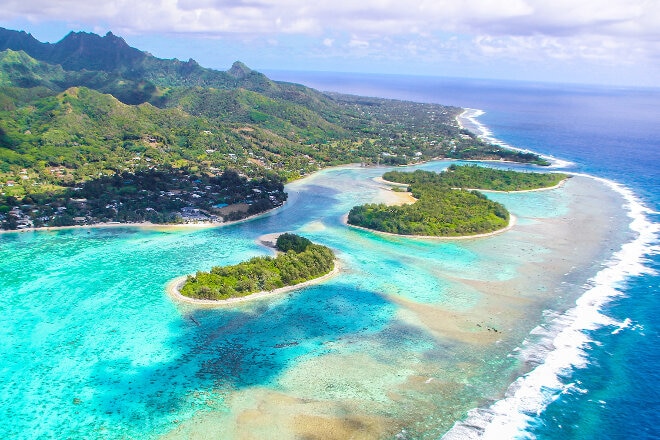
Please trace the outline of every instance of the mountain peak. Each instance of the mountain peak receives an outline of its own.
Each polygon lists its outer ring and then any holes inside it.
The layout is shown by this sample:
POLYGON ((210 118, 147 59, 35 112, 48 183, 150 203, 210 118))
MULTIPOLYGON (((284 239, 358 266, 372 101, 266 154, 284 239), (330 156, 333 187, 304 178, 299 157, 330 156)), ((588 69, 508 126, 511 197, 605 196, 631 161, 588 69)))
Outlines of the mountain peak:
POLYGON ((19 31, 11 30, 0 27, 0 50, 11 49, 17 51, 22 50, 33 56, 41 54, 49 44, 38 42, 31 34, 24 31, 19 31))
POLYGON ((68 41, 83 41, 97 43, 95 44, 112 43, 116 44, 118 43, 123 46, 129 47, 123 38, 117 36, 110 31, 109 31, 102 37, 94 33, 82 31, 74 32, 76 31, 71 31, 61 40, 55 44, 59 44, 68 41))
POLYGON ((131 47, 121 38, 109 32, 103 37, 93 33, 81 32, 71 32, 54 45, 49 61, 61 64, 66 70, 96 70, 113 71, 131 66, 133 63, 141 61, 146 55, 140 51, 131 47))
POLYGON ((235 61, 232 66, 227 72, 231 76, 238 79, 243 79, 249 75, 253 71, 243 63, 239 61, 235 61))

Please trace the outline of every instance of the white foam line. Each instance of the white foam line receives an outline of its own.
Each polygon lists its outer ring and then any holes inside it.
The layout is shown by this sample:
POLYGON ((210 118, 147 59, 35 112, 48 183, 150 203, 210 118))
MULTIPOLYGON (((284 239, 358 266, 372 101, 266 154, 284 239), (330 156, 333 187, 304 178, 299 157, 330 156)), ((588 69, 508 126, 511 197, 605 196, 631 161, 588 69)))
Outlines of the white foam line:
POLYGON ((551 163, 550 168, 566 168, 574 165, 572 162, 564 160, 548 155, 536 153, 530 150, 513 146, 501 140, 496 138, 490 129, 478 120, 479 117, 485 114, 485 110, 466 108, 463 113, 460 114, 457 119, 461 128, 465 128, 465 127, 461 120, 469 121, 472 131, 480 138, 484 141, 510 150, 523 152, 526 153, 534 153, 547 160, 551 163))
POLYGON ((619 323, 601 313, 601 308, 614 298, 621 295, 624 282, 632 277, 653 272, 645 266, 646 256, 658 251, 660 225, 652 223, 647 217, 652 211, 646 208, 627 187, 605 179, 588 176, 603 182, 623 196, 626 202, 625 206, 631 219, 630 229, 637 234, 635 239, 625 244, 605 263, 605 267, 586 283, 584 293, 576 302, 576 306, 564 314, 553 319, 548 327, 538 326, 531 334, 547 336, 539 343, 528 343, 529 349, 517 350, 523 359, 540 364, 509 386, 504 398, 487 407, 470 410, 466 419, 456 423, 450 431, 443 436, 442 440, 532 438, 531 434, 525 432, 531 420, 538 415, 553 401, 570 389, 576 389, 573 384, 565 384, 561 379, 576 368, 584 368, 587 364, 587 354, 584 350, 591 341, 585 332, 609 325, 619 328, 612 333, 616 334, 630 324, 629 320, 619 323))

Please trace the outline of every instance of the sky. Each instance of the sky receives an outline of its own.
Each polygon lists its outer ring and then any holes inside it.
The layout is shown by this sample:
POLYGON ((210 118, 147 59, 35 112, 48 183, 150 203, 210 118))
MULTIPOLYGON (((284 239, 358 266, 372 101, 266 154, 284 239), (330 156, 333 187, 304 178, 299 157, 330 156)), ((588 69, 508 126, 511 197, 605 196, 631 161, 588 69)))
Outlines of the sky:
POLYGON ((41 41, 57 42, 72 30, 104 34, 110 30, 131 45, 161 58, 194 59, 207 68, 227 69, 237 59, 258 70, 323 71, 396 74, 660 87, 660 0, 256 0, 3 0, 0 26, 30 32, 41 41))

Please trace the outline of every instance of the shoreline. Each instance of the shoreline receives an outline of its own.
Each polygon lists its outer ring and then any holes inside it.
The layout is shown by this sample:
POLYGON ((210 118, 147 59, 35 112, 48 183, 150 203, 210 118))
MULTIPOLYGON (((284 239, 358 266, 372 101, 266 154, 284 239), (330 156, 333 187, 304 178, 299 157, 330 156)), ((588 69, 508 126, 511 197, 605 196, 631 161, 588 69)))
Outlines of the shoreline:
POLYGON ((237 220, 225 222, 206 222, 184 223, 178 224, 170 223, 158 224, 160 223, 143 222, 139 223, 135 222, 128 223, 112 222, 104 222, 91 224, 60 226, 47 226, 36 228, 29 228, 13 230, 8 230, 0 229, 0 234, 11 233, 44 232, 50 232, 73 229, 118 228, 125 227, 129 228, 173 230, 182 229, 204 229, 228 226, 254 220, 272 213, 286 204, 286 200, 281 206, 237 220))
MULTIPOLYGON (((509 191, 503 190, 494 190, 474 188, 451 188, 457 190, 476 191, 494 193, 517 193, 536 192, 557 189, 563 186, 567 181, 571 177, 566 177, 568 178, 563 179, 557 184, 550 187, 546 187, 524 190, 513 190, 509 191)), ((388 181, 380 177, 375 177, 373 180, 380 183, 396 187, 406 188, 410 185, 401 183, 388 181)))
POLYGON ((550 155, 536 152, 532 150, 513 146, 501 140, 497 139, 486 125, 476 119, 486 113, 484 110, 471 108, 464 108, 463 112, 456 116, 456 121, 461 129, 466 129, 474 133, 478 138, 497 146, 514 151, 537 154, 540 157, 549 161, 551 168, 565 168, 573 164, 572 162, 556 158, 550 155), (472 124, 473 127, 466 128, 461 120, 464 120, 472 124))
MULTIPOLYGON (((253 220, 272 213, 285 206, 288 200, 280 206, 271 209, 267 211, 249 216, 243 219, 226 222, 202 222, 175 224, 169 223, 162 224, 147 222, 132 222, 128 223, 112 222, 103 222, 91 224, 60 226, 49 226, 11 230, 0 229, 0 235, 8 233, 49 232, 72 229, 119 228, 123 227, 132 228, 169 230, 184 229, 202 229, 228 226, 253 220)), ((524 164, 520 162, 501 160, 457 159, 441 157, 436 157, 428 160, 404 165, 399 167, 415 166, 436 161, 463 162, 484 162, 524 164)), ((325 170, 347 168, 365 168, 359 163, 348 163, 319 169, 308 175, 288 183, 298 182, 312 177, 325 170)), ((485 190, 476 189, 477 191, 510 193, 548 190, 560 187, 567 179, 552 187, 529 190, 511 191, 485 190)), ((376 177, 372 179, 378 183, 393 186, 406 187, 410 185, 387 181, 381 177, 376 177)), ((415 199, 411 197, 410 203, 414 203, 415 199)), ((389 166, 381 166, 381 168, 392 168, 389 166)))
POLYGON ((584 367, 585 349, 591 341, 585 336, 588 332, 605 327, 613 327, 612 335, 631 325, 629 319, 620 320, 609 316, 605 307, 622 293, 619 286, 628 278, 639 274, 649 245, 657 241, 660 230, 646 216, 650 211, 631 189, 613 180, 582 173, 573 173, 577 177, 582 177, 602 185, 623 201, 621 207, 625 216, 620 226, 627 226, 625 234, 630 234, 627 240, 617 241, 617 246, 602 246, 600 253, 607 256, 598 266, 594 266, 588 279, 577 290, 577 298, 558 314, 532 330, 526 341, 532 342, 522 354, 522 361, 530 362, 531 368, 510 384, 498 399, 479 405, 468 411, 466 416, 457 420, 441 438, 448 440, 462 439, 471 436, 473 426, 483 427, 483 431, 493 434, 499 429, 505 429, 509 432, 519 432, 525 429, 527 414, 532 413, 540 414, 562 393, 573 385, 562 381, 568 371, 584 367), (543 363, 535 361, 536 349, 542 353, 543 363), (545 335, 539 340, 534 340, 532 334, 545 335), (483 414, 488 414, 488 419, 483 418, 483 414))
POLYGON ((367 231, 372 233, 395 237, 444 241, 459 240, 465 240, 485 238, 495 236, 511 230, 516 224, 517 218, 512 214, 510 214, 509 223, 503 228, 490 232, 472 235, 452 236, 436 236, 410 235, 398 234, 386 232, 350 224, 347 222, 348 214, 345 214, 342 218, 342 223, 351 228, 367 231))
POLYGON ((473 188, 452 188, 452 189, 472 191, 476 191, 490 193, 501 193, 510 194, 521 193, 538 192, 552 190, 560 188, 565 184, 570 177, 563 179, 558 183, 550 187, 545 187, 533 189, 523 190, 513 190, 509 191, 503 190, 493 190, 473 188))
POLYGON ((187 297, 180 293, 180 289, 187 279, 188 275, 184 275, 176 278, 167 283, 166 290, 169 296, 177 302, 188 304, 201 307, 223 307, 230 306, 250 301, 268 298, 317 284, 327 280, 339 274, 341 270, 341 265, 338 259, 334 259, 334 269, 326 274, 316 278, 295 285, 283 287, 269 291, 263 291, 257 292, 240 297, 235 297, 222 300, 200 299, 187 297))
MULTIPOLYGON (((516 225, 517 218, 510 213, 509 223, 503 228, 490 232, 471 235, 453 236, 437 236, 415 235, 406 235, 386 232, 355 225, 349 224, 347 220, 348 214, 342 215, 342 223, 349 227, 387 236, 432 240, 465 240, 491 237, 508 231, 516 225)), ((525 193, 545 191, 557 189, 563 187, 570 177, 567 177, 555 185, 548 187, 525 190, 508 191, 461 188, 453 188, 460 189, 471 191, 478 191, 496 193, 525 193)), ((371 179, 377 183, 395 187, 407 188, 410 185, 401 183, 388 181, 380 177, 375 177, 371 179)), ((405 201, 396 201, 392 204, 414 203, 418 200, 407 192, 402 194, 408 194, 410 199, 405 201)), ((392 192, 396 194, 400 193, 392 192)))
POLYGON ((276 244, 278 237, 286 232, 276 232, 272 233, 264 234, 258 237, 255 241, 260 245, 265 247, 270 250, 274 251, 277 255, 278 252, 276 244))
POLYGON ((381 176, 379 177, 374 177, 373 180, 378 183, 387 185, 395 187, 408 188, 409 184, 394 182, 386 180, 381 176))

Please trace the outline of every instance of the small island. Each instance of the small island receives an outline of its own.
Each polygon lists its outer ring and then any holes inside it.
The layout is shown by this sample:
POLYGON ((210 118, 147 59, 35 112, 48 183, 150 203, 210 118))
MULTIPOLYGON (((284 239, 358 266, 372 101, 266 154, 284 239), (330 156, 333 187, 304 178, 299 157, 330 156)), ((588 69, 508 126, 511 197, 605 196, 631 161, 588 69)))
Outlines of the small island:
POLYGON ((445 171, 438 173, 420 170, 409 172, 392 171, 383 174, 383 180, 389 182, 408 185, 421 184, 432 184, 439 187, 458 189, 475 189, 489 191, 529 191, 541 189, 549 189, 558 185, 567 179, 569 175, 561 173, 520 172, 516 171, 491 168, 475 165, 460 165, 452 164, 445 171))
POLYGON ((257 297, 289 290, 307 285, 311 281, 317 281, 336 272, 336 264, 334 252, 327 247, 313 243, 306 238, 290 233, 283 233, 277 238, 275 246, 278 253, 277 257, 256 257, 236 265, 213 267, 210 272, 198 272, 179 281, 175 280, 169 291, 184 299, 190 299, 194 302, 202 301, 206 304, 222 304, 253 297, 257 297))
POLYGON ((511 217, 504 205, 490 200, 476 189, 496 191, 527 191, 551 188, 561 184, 568 176, 564 174, 554 173, 532 173, 493 169, 474 165, 466 166, 451 165, 448 169, 440 173, 418 170, 414 172, 404 172, 394 171, 383 174, 383 179, 388 182, 408 185, 408 190, 417 201, 413 204, 398 206, 390 206, 383 204, 369 204, 353 207, 348 215, 347 224, 381 232, 399 235, 433 237, 465 237, 478 236, 505 230, 510 225, 511 217))

